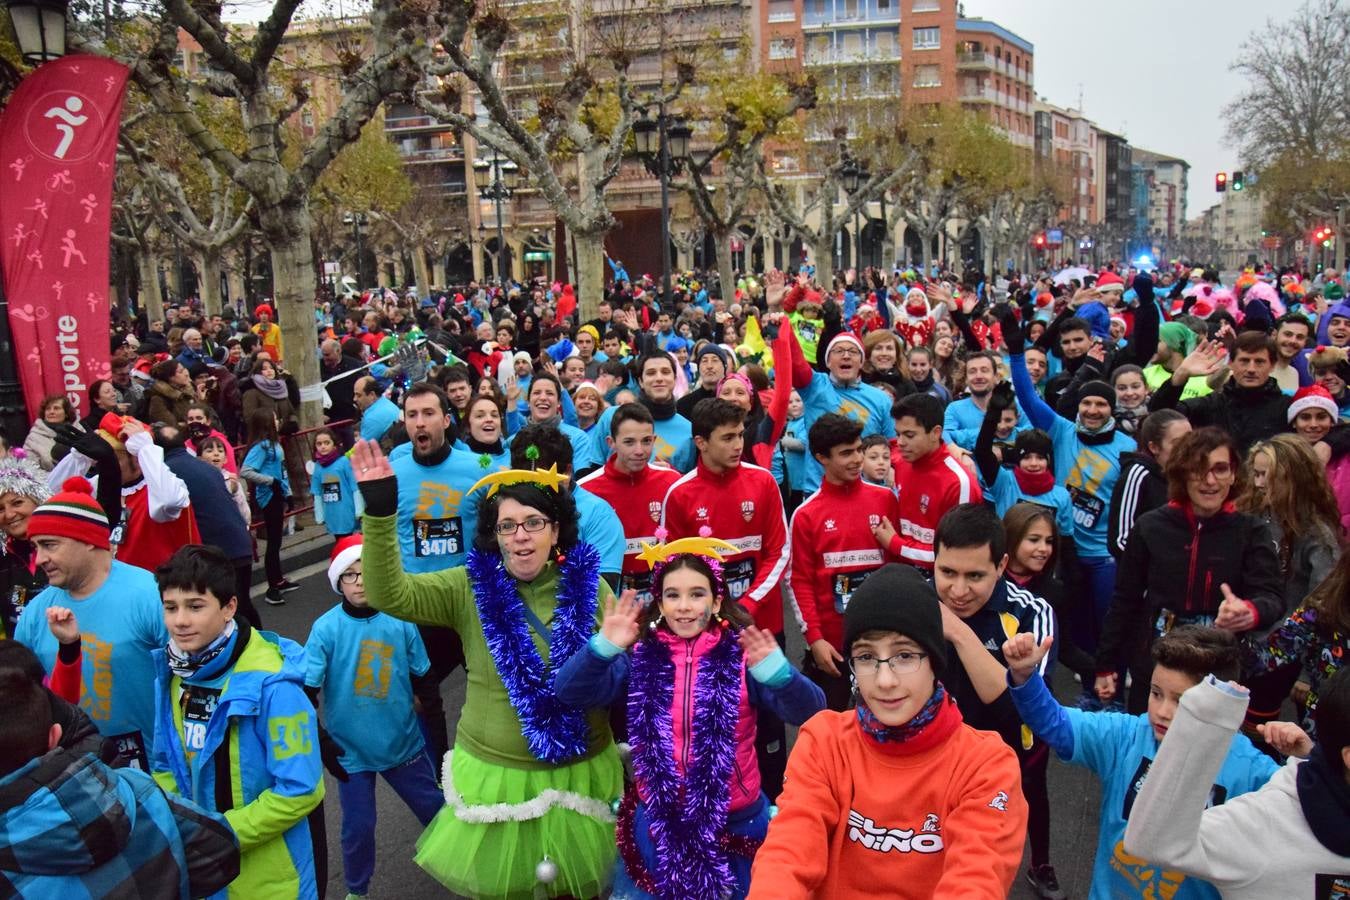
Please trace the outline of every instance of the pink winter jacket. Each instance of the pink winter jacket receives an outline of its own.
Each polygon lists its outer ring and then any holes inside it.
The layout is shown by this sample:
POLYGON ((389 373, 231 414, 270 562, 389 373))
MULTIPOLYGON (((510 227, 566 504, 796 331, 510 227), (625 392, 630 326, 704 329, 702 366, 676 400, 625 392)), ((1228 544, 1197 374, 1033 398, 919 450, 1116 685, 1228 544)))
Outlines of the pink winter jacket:
MULTIPOLYGON (((669 649, 674 667, 674 686, 672 712, 672 736, 678 770, 682 776, 692 759, 691 720, 693 712, 692 700, 700 661, 717 643, 721 634, 714 630, 703 631, 697 638, 685 640, 664 629, 659 629, 656 633, 669 649)), ((755 749, 756 729, 756 712, 750 704, 746 670, 742 667, 739 692, 739 718, 736 731, 735 760, 729 780, 730 797, 729 810, 733 812, 756 801, 762 790, 755 749)))

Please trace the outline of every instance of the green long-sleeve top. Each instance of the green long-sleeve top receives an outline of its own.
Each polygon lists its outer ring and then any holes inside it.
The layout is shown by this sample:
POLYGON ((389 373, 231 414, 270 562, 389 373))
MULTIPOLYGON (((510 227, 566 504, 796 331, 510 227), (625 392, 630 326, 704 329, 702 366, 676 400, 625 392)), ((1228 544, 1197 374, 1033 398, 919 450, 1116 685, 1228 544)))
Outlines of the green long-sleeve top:
MULTIPOLYGON (((475 757, 494 764, 521 769, 552 769, 552 765, 533 757, 522 734, 521 725, 486 644, 479 615, 466 568, 460 567, 423 574, 406 574, 402 568, 394 516, 377 517, 367 514, 363 519, 362 567, 366 598, 371 606, 399 618, 419 624, 448 627, 456 630, 463 644, 468 679, 465 702, 457 725, 456 742, 475 757)), ((532 583, 516 582, 520 596, 546 626, 553 626, 559 573, 552 561, 532 583)), ((589 738, 587 758, 606 748, 613 740, 605 708, 588 710, 589 738)), ((612 594, 607 584, 600 579, 596 607, 596 625, 602 620, 605 599, 612 594)), ((549 647, 532 628, 529 632, 543 661, 549 661, 549 647)))

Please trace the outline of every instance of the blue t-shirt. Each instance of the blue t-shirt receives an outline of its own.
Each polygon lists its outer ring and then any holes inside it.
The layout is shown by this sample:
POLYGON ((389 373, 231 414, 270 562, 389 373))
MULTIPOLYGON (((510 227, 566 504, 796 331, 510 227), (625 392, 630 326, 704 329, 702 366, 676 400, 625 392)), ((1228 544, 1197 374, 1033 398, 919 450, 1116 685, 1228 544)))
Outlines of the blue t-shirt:
MULTIPOLYGON (((1035 675, 1025 684, 1010 690, 1021 719, 1066 761, 1093 771, 1101 779, 1102 791, 1097 844, 1089 900, 1117 900, 1121 898, 1171 897, 1175 900, 1219 900, 1219 892, 1207 882, 1178 873, 1127 854, 1123 844, 1128 815, 1159 746, 1146 714, 1131 716, 1123 713, 1087 712, 1060 706, 1051 695, 1039 675, 1035 675)), ((1262 787, 1279 767, 1271 758, 1258 751, 1244 735, 1236 734, 1211 792, 1210 805, 1217 805, 1262 787)))
POLYGON ((622 524, 615 511, 603 500, 583 488, 574 486, 572 492, 578 511, 578 527, 580 540, 594 546, 601 556, 601 573, 622 573, 626 541, 622 524))
MULTIPOLYGON (((650 460, 674 467, 677 456, 686 445, 692 445, 692 429, 690 421, 676 412, 672 417, 654 422, 655 439, 650 460)), ((590 465, 604 464, 611 453, 606 439, 611 436, 611 424, 618 407, 612 406, 603 412, 588 434, 591 445, 590 465)), ((576 465, 573 469, 580 470, 584 466, 576 465)))
POLYGON ((1037 395, 1026 368, 1024 354, 1010 356, 1010 368, 1018 402, 1036 427, 1046 431, 1051 437, 1054 456, 1053 465, 1057 480, 1066 488, 1072 504, 1073 528, 1072 533, 1079 557, 1102 558, 1111 556, 1107 547, 1110 498, 1120 473, 1120 455, 1137 449, 1133 438, 1117 430, 1103 443, 1089 443, 1083 440, 1074 422, 1059 415, 1037 395))
POLYGON ((16 626, 15 639, 32 649, 48 672, 53 669, 60 644, 47 627, 46 610, 52 606, 63 606, 75 612, 82 638, 82 676, 80 704, 105 738, 139 734, 147 760, 154 736, 155 669, 150 652, 167 647, 168 637, 155 578, 149 571, 113 560, 108 578, 98 590, 85 599, 75 599, 63 588, 48 586, 25 606, 16 626))
POLYGON ((362 412, 359 431, 362 440, 378 440, 383 437, 399 418, 401 411, 391 399, 381 396, 372 405, 362 412))
MULTIPOLYGON (((828 413, 838 413, 860 422, 863 427, 861 437, 879 434, 889 439, 895 437, 894 423, 890 415, 892 403, 890 395, 880 389, 858 381, 846 386, 837 385, 831 376, 815 371, 810 384, 799 390, 804 408, 801 423, 801 434, 808 434, 811 426, 822 416, 828 413)), ((804 453, 803 491, 808 494, 819 489, 823 471, 819 462, 809 453, 804 453)))
MULTIPOLYGON (((960 447, 969 451, 973 451, 985 417, 985 411, 978 408, 973 397, 964 397, 950 402, 944 413, 943 437, 946 442, 960 447)), ((1032 429, 1032 425, 1025 412, 1019 408, 1017 422, 1012 433, 1007 440, 1011 441, 1018 434, 1032 429)))
POLYGON ((463 565, 472 542, 474 523, 465 494, 485 472, 474 454, 452 448, 446 459, 434 466, 425 466, 415 460, 411 450, 391 455, 391 465, 398 483, 398 508, 397 517, 399 544, 404 570, 410 573, 432 572, 463 565))
MULTIPOLYGON (((985 485, 981 477, 981 485, 987 497, 993 501, 996 513, 1001 517, 1018 502, 1030 502, 1053 510, 1055 515, 1055 525, 1059 535, 1073 536, 1073 509, 1072 500, 1067 490, 1061 484, 1056 484, 1046 493, 1039 495, 1029 495, 1022 490, 1013 471, 1006 467, 1001 467, 993 485, 985 485)), ((1015 552, 1017 548, 1010 548, 1009 552, 1015 552)))
POLYGON ((343 749, 340 762, 349 772, 384 771, 402 764, 422 750, 424 743, 414 712, 411 677, 424 675, 431 666, 416 626, 380 612, 368 618, 353 618, 340 604, 316 619, 305 647, 307 688, 321 688, 326 728, 343 749))
MULTIPOLYGON (((246 454, 242 466, 253 469, 262 474, 273 478, 280 487, 280 494, 283 498, 291 496, 291 487, 284 463, 284 454, 279 444, 264 440, 253 445, 246 454)), ((273 484, 255 484, 255 495, 259 507, 265 507, 271 502, 274 492, 273 484)))
POLYGON ((355 500, 358 489, 349 457, 342 455, 327 466, 320 466, 316 461, 311 479, 311 493, 316 503, 322 503, 324 525, 331 535, 345 535, 355 533, 357 526, 356 505, 355 500))

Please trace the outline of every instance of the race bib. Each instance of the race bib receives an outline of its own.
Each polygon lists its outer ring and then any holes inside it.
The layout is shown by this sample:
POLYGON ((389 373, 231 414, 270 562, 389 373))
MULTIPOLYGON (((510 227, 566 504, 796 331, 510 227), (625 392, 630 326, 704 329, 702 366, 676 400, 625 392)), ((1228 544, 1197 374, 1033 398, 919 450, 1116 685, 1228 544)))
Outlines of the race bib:
POLYGON ((116 754, 116 758, 112 764, 115 767, 135 768, 149 774, 150 770, 144 740, 139 730, 124 734, 109 736, 106 740, 110 743, 116 754))
POLYGON ((1094 528, 1105 510, 1105 504, 1101 500, 1077 487, 1069 486, 1068 490, 1070 494, 1073 508, 1073 518, 1076 525, 1085 528, 1094 528))
POLYGON ((332 503, 341 501, 342 497, 340 481, 332 481, 330 482, 324 482, 322 486, 322 501, 325 503, 332 503))
POLYGON ((651 603, 653 599, 652 590, 652 579, 650 570, 633 573, 624 573, 620 580, 621 592, 632 589, 636 592, 638 602, 644 607, 651 603))
POLYGON ((835 575, 833 581, 834 608, 837 613, 843 614, 853 594, 872 572, 870 571, 862 571, 835 575))
POLYGON ((750 588, 754 581, 756 568, 754 558, 747 558, 735 562, 727 563, 724 567, 723 571, 728 593, 732 599, 739 600, 750 588))
POLYGON ((457 554, 462 551, 462 522, 460 517, 441 519, 413 519, 414 553, 416 557, 436 557, 457 554))
POLYGON ((186 687, 182 696, 183 714, 184 745, 186 750, 193 753, 199 752, 204 748, 207 726, 219 702, 221 690, 196 687, 186 687))
POLYGON ((129 508, 124 505, 122 511, 118 524, 114 527, 110 533, 109 540, 115 555, 118 547, 123 541, 126 527, 129 517, 129 508))

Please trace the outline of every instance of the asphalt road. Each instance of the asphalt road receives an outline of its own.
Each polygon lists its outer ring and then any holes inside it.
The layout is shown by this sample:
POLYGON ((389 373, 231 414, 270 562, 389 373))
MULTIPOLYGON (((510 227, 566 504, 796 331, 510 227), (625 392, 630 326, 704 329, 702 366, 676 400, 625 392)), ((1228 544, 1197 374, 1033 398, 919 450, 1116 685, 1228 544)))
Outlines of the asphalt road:
MULTIPOLYGON (((1050 795, 1052 807, 1052 861, 1069 898, 1086 898, 1091 878, 1092 861, 1097 834, 1097 808, 1101 798, 1098 781, 1083 769, 1066 766, 1052 757, 1049 772, 1050 795)), ((377 788, 377 866, 368 896, 382 900, 447 897, 449 893, 412 862, 414 846, 421 829, 416 819, 387 785, 380 781, 377 788)), ((326 579, 326 562, 288 572, 289 577, 301 584, 301 589, 288 595, 285 606, 271 607, 257 600, 266 628, 303 643, 307 638, 314 620, 338 602, 326 579)), ((336 780, 327 775, 327 798, 324 803, 328 840, 328 897, 341 899, 347 895, 342 873, 340 842, 341 818, 336 780)), ((465 681, 462 669, 444 683, 441 690, 449 713, 452 744, 455 724, 464 699, 465 681)), ((1077 687, 1062 666, 1055 683, 1060 697, 1074 696, 1077 687)), ((1028 862, 1025 858, 1011 897, 1021 900, 1033 900, 1038 896, 1021 881, 1028 862)), ((804 647, 790 635, 789 656, 800 660, 804 647)), ((877 890, 875 897, 885 898, 884 890, 877 890)))

